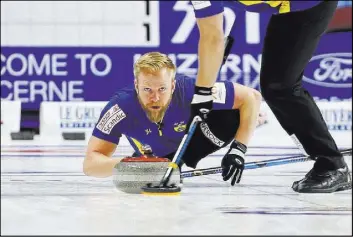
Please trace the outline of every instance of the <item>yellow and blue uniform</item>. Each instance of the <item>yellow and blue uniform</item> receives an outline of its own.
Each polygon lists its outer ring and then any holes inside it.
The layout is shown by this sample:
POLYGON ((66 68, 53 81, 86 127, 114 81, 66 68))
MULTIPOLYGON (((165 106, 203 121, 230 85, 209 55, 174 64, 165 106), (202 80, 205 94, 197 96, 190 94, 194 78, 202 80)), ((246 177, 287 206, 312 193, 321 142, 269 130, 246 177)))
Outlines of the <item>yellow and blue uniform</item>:
POLYGON ((254 12, 266 12, 274 14, 286 13, 294 11, 298 11, 308 9, 319 4, 321 1, 285 1, 275 1, 253 0, 240 0, 234 1, 191 1, 192 5, 193 5, 196 18, 200 18, 207 17, 218 14, 223 12, 224 7, 229 7, 234 9, 247 11, 254 12))

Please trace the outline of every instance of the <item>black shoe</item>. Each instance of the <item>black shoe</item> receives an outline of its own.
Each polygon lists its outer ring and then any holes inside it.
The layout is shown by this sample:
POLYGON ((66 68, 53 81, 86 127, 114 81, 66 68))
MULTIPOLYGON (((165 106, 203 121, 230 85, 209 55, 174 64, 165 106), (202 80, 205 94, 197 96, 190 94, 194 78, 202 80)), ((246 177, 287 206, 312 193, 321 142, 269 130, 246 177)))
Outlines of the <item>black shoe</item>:
POLYGON ((333 192, 347 190, 352 188, 352 181, 350 173, 347 164, 345 167, 334 170, 325 171, 319 172, 312 169, 306 175, 303 179, 299 181, 295 181, 292 186, 293 190, 300 193, 331 193, 333 192))

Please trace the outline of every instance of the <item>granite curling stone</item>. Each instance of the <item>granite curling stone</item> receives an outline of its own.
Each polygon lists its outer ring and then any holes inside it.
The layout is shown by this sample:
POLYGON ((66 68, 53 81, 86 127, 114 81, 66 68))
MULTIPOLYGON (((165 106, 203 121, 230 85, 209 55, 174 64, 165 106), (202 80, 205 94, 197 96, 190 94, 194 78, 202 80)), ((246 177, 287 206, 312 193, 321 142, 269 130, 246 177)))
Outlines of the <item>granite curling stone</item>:
MULTIPOLYGON (((120 191, 127 193, 136 194, 140 194, 142 191, 142 187, 147 185, 148 183, 152 183, 152 185, 158 185, 164 175, 170 164, 170 160, 166 158, 140 156, 142 157, 127 157, 123 159, 114 167, 113 176, 113 182, 116 188, 120 191)), ((170 185, 180 186, 180 172, 179 168, 175 168, 172 173, 170 180, 168 183, 170 185)))

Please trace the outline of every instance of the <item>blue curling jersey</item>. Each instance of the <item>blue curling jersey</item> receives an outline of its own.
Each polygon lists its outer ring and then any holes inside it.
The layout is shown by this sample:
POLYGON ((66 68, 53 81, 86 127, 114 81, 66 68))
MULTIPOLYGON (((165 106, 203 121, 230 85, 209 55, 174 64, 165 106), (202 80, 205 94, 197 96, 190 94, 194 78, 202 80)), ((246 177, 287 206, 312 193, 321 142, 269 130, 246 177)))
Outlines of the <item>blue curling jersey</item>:
POLYGON ((196 18, 201 18, 211 16, 223 12, 224 7, 228 7, 233 9, 254 12, 266 12, 274 14, 291 12, 295 11, 308 9, 315 6, 319 4, 322 0, 313 1, 305 0, 297 0, 277 1, 273 0, 269 1, 261 0, 233 0, 229 1, 216 0, 212 1, 190 1, 193 6, 196 18))
MULTIPOLYGON (((186 125, 190 115, 190 106, 194 92, 195 79, 182 75, 176 74, 176 84, 170 105, 166 111, 162 122, 163 126, 161 130, 158 129, 158 125, 150 121, 139 103, 135 89, 133 87, 120 89, 114 94, 102 111, 99 119, 93 130, 93 136, 118 145, 121 136, 124 134, 134 149, 138 154, 142 154, 141 149, 143 145, 149 145, 156 156, 164 156, 176 151, 185 133, 186 125)), ((234 86, 232 82, 226 81, 216 83, 213 89, 214 109, 232 109, 234 102, 234 86)))

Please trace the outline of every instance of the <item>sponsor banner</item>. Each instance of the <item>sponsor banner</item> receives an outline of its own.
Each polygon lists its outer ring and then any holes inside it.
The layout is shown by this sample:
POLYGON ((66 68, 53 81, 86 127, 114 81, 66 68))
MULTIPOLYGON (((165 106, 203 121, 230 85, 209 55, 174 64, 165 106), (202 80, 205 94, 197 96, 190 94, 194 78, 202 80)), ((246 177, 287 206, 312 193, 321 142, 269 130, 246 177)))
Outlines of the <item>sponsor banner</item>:
POLYGON ((122 48, 108 48, 54 47, 2 47, 1 58, 1 100, 21 100, 24 110, 39 110, 40 103, 43 101, 107 101, 116 90, 133 82, 132 63, 132 54, 141 51, 122 48))
MULTIPOLYGON (((352 131, 352 100, 349 101, 334 101, 336 102, 328 101, 316 101, 316 103, 321 112, 324 119, 327 124, 329 131, 352 131)), ((265 114, 269 125, 275 128, 280 126, 277 119, 269 107, 266 102, 263 101, 261 105, 261 112, 265 114)), ((264 127, 268 126, 265 123, 263 126, 264 127)))
MULTIPOLYGON (((198 31, 191 1, 159 1, 159 45, 155 47, 56 47, 1 47, 1 98, 5 100, 21 100, 23 110, 39 110, 40 102, 60 102, 71 101, 75 102, 92 101, 107 101, 114 93, 118 89, 133 83, 133 63, 142 54, 153 51, 160 51, 167 54, 175 63, 177 67, 177 72, 194 77, 197 75, 197 67, 198 31)), ((352 51, 351 44, 352 32, 337 32, 324 35, 314 55, 304 72, 303 86, 308 89, 315 98, 321 100, 335 98, 339 100, 351 99, 352 95, 351 57, 352 51)), ((270 15, 265 13, 256 13, 240 11, 225 7, 225 16, 224 25, 227 35, 235 21, 236 27, 234 33, 237 37, 230 54, 219 74, 218 81, 231 81, 260 90, 259 86, 260 78, 261 54, 266 28, 270 15)))
POLYGON ((3 101, 2 99, 1 104, 1 136, 8 136, 13 132, 19 132, 20 130, 21 114, 21 102, 19 101, 3 101))
MULTIPOLYGON (((352 142, 352 100, 348 101, 337 101, 333 102, 325 101, 317 101, 318 106, 326 123, 330 133, 339 147, 347 147, 351 146, 352 142)), ((274 142, 278 145, 285 145, 292 144, 300 147, 299 141, 296 141, 296 136, 289 136, 282 127, 273 113, 269 107, 266 102, 262 102, 261 107, 261 113, 266 114, 267 122, 255 130, 254 137, 251 141, 255 139, 262 142, 264 144, 272 143, 274 142)))
POLYGON ((348 131, 351 135, 352 127, 352 101, 330 102, 319 101, 317 104, 330 131, 344 131, 342 132, 348 131))
POLYGON ((323 36, 316 52, 308 64, 304 72, 303 79, 303 86, 315 97, 319 99, 328 99, 336 97, 341 100, 346 99, 352 99, 352 53, 351 42, 352 32, 334 32, 323 36))
POLYGON ((62 132, 84 132, 88 135, 91 135, 92 131, 98 120, 101 112, 107 102, 99 101, 95 102, 42 102, 40 110, 40 135, 44 137, 52 137, 61 138, 62 132))

